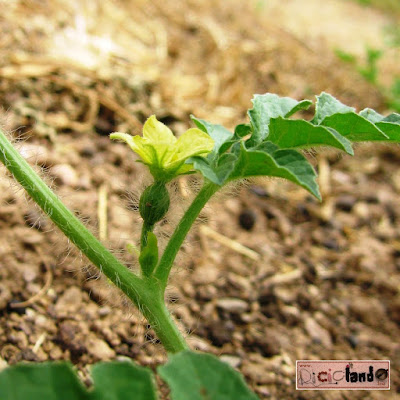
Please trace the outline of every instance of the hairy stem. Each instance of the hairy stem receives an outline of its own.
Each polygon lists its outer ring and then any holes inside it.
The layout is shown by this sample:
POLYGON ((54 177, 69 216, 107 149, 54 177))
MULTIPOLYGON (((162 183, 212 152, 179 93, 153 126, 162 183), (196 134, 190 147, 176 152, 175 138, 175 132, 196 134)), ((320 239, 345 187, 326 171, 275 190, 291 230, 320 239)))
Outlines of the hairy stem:
POLYGON ((205 205, 212 196, 212 195, 221 187, 211 182, 207 181, 189 207, 178 224, 165 249, 158 265, 153 275, 160 281, 164 290, 165 290, 173 263, 180 248, 192 225, 205 205))
POLYGON ((157 280, 141 279, 115 258, 85 227, 51 190, 10 143, 0 129, 0 160, 34 200, 67 237, 82 251, 90 261, 130 298, 148 320, 168 352, 177 352, 187 348, 186 342, 177 328, 164 304, 163 293, 157 280))
POLYGON ((144 220, 142 227, 140 243, 141 243, 141 249, 142 251, 147 244, 147 237, 149 232, 153 232, 154 228, 154 225, 151 225, 145 222, 144 220))
POLYGON ((148 289, 142 298, 142 305, 138 305, 141 312, 146 318, 167 351, 171 353, 175 353, 183 350, 188 349, 188 344, 174 322, 170 313, 165 305, 164 296, 164 291, 158 279, 153 277, 143 278, 148 289))
POLYGON ((110 280, 119 287, 122 279, 127 280, 134 291, 143 285, 139 278, 130 271, 113 256, 86 228, 71 211, 67 208, 50 188, 43 181, 0 131, 0 159, 13 176, 19 182, 32 198, 61 230, 110 280))

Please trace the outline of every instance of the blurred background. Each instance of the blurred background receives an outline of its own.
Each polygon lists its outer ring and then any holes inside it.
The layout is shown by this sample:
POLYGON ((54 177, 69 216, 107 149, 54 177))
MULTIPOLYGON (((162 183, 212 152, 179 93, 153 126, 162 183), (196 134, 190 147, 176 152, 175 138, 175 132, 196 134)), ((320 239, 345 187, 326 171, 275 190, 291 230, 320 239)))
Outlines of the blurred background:
POLYGON ((325 90, 356 106, 383 109, 399 105, 398 48, 399 44, 398 1, 328 1, 323 4, 315 0, 304 2, 295 0, 269 1, 190 2, 104 1, 11 1, 2 1, 1 32, 1 97, 3 108, 21 116, 13 124, 29 126, 23 119, 33 117, 42 129, 56 130, 77 129, 112 130, 121 125, 134 129, 150 111, 170 120, 184 120, 191 111, 215 121, 232 125, 244 117, 253 93, 272 92, 297 98, 310 97, 325 90), (59 103, 68 96, 54 97, 56 89, 66 92, 75 97, 75 106, 69 111, 59 103), (16 97, 19 89, 22 93, 29 89, 29 96, 16 97), (46 95, 39 104, 35 103, 35 95, 46 95), (44 116, 26 115, 32 109, 31 114, 42 112, 44 116), (111 126, 100 127, 108 121, 111 126))
MULTIPOLYGON (((133 227, 140 219, 134 212, 143 171, 123 144, 109 143, 108 134, 116 130, 140 135, 143 122, 153 113, 178 134, 190 127, 190 114, 231 128, 246 120, 253 94, 269 92, 302 100, 325 91, 359 110, 369 106, 382 113, 400 112, 400 2, 396 0, 228 0, 178 1, 112 0, 0 0, 0 124, 16 139, 23 155, 43 170, 56 191, 125 262, 134 267, 136 262, 128 247, 137 242, 140 233, 133 227)), ((359 145, 354 158, 323 151, 311 155, 319 172, 324 202, 319 205, 302 190, 284 182, 259 180, 224 195, 203 212, 207 229, 193 231, 179 261, 179 279, 172 277, 171 306, 195 348, 215 353, 240 370, 261 398, 338 399, 337 395, 308 393, 306 398, 295 392, 295 359, 392 359, 392 389, 384 398, 395 398, 399 389, 400 259, 399 146, 359 145)), ((145 323, 133 310, 130 317, 109 298, 111 288, 92 279, 97 276, 30 202, 26 201, 2 169, 0 173, 0 361, 11 364, 23 360, 71 359, 86 377, 86 364, 127 355, 152 368, 166 357, 145 323)), ((167 238, 185 204, 177 204, 160 233, 167 238)), ((191 185, 183 180, 176 190, 189 202, 191 185)), ((354 399, 381 399, 379 392, 351 394, 354 399)))

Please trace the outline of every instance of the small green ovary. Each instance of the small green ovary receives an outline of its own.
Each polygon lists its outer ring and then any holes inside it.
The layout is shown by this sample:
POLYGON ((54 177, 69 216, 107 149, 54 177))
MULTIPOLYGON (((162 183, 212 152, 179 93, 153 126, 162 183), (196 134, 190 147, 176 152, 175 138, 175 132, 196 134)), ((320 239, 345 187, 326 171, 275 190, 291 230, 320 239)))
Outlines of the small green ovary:
POLYGON ((164 182, 156 182, 151 185, 145 189, 140 199, 139 206, 139 212, 145 223, 149 225, 153 225, 160 221, 164 217, 168 211, 170 204, 170 199, 169 194, 164 182))

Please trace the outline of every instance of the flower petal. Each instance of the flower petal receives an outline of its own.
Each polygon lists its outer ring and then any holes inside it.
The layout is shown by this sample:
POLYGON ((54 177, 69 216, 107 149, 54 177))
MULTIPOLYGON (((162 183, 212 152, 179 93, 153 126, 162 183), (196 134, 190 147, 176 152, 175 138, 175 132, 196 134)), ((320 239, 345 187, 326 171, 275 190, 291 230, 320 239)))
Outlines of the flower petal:
POLYGON ((168 162, 172 155, 171 152, 171 147, 169 144, 161 143, 155 144, 148 142, 143 145, 143 149, 148 153, 150 153, 151 151, 152 157, 151 164, 152 164, 161 169, 165 167, 166 161, 168 162))
POLYGON ((137 150, 138 144, 135 142, 134 137, 128 134, 120 132, 112 132, 114 133, 110 134, 110 139, 123 141, 128 144, 131 149, 135 152, 137 152, 137 150))
POLYGON ((151 115, 146 121, 143 127, 143 138, 147 139, 155 145, 158 143, 175 144, 177 140, 171 130, 164 124, 160 122, 156 119, 155 115, 151 115))
POLYGON ((127 143, 131 149, 141 157, 142 161, 146 164, 151 164, 157 157, 153 148, 147 144, 147 140, 139 136, 132 136, 128 134, 119 132, 115 132, 110 135, 111 139, 121 140, 127 143))
POLYGON ((195 128, 189 129, 177 140, 171 130, 152 115, 145 123, 143 129, 143 137, 137 135, 135 136, 119 132, 115 132, 110 135, 110 139, 118 139, 126 142, 131 148, 135 152, 140 156, 142 162, 148 166, 154 178, 161 181, 168 181, 181 174, 185 174, 191 172, 193 168, 193 164, 185 164, 185 160, 192 156, 201 155, 205 155, 214 149, 214 141, 210 136, 199 129, 195 128))
POLYGON ((119 140, 121 140, 125 142, 131 147, 131 145, 133 138, 131 135, 125 133, 119 132, 114 132, 110 134, 110 139, 119 140))
POLYGON ((156 163, 157 163, 157 155, 156 150, 153 145, 152 143, 151 143, 146 139, 139 136, 135 136, 132 140, 132 145, 130 145, 131 149, 139 155, 144 163, 150 165, 156 163))
POLYGON ((191 128, 181 135, 178 140, 175 146, 175 155, 173 159, 173 163, 179 163, 185 160, 190 157, 197 155, 204 155, 212 151, 214 144, 214 140, 206 133, 197 128, 191 128))

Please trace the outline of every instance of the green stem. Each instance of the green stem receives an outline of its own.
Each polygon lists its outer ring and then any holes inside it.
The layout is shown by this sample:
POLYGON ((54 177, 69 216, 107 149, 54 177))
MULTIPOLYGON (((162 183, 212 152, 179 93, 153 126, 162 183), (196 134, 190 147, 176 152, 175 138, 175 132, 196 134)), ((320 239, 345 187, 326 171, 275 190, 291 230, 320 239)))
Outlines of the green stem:
POLYGON ((157 280, 141 279, 115 258, 85 227, 51 190, 36 173, 6 138, 0 128, 0 160, 34 200, 60 229, 87 257, 102 272, 118 287, 127 295, 149 321, 156 333, 162 341, 167 351, 177 352, 187 348, 187 344, 172 320, 163 302, 163 293, 157 280))
POLYGON ((164 303, 164 291, 158 279, 152 277, 144 278, 148 290, 142 298, 143 304, 138 307, 147 320, 167 351, 171 353, 176 353, 186 349, 188 349, 188 344, 177 327, 164 303))
POLYGON ((180 248, 192 225, 205 205, 212 196, 220 187, 220 186, 208 181, 204 185, 183 216, 170 239, 165 249, 158 265, 153 275, 161 282, 164 291, 167 285, 168 279, 173 263, 180 248))
POLYGON ((153 232, 154 228, 154 225, 149 224, 144 221, 142 227, 140 243, 141 243, 141 248, 142 252, 147 243, 147 236, 149 232, 153 232))
POLYGON ((43 181, 0 131, 0 159, 13 176, 19 182, 32 198, 61 230, 110 280, 118 286, 121 284, 121 280, 128 280, 133 290, 138 289, 144 285, 137 276, 136 276, 122 264, 96 239, 43 181))

